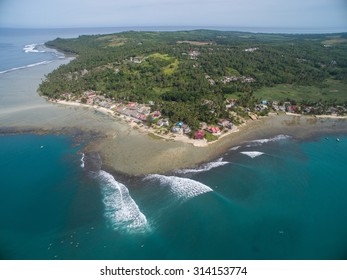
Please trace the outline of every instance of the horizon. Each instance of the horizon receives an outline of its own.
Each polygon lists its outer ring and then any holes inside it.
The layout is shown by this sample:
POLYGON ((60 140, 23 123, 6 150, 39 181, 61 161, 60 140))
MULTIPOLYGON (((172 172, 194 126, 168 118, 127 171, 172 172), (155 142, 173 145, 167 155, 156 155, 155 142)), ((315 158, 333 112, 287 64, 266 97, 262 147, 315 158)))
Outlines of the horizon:
POLYGON ((67 27, 1 27, 0 25, 0 30, 72 30, 93 30, 97 31, 104 30, 109 30, 109 32, 130 32, 128 31, 143 32, 147 31, 150 32, 164 32, 187 31, 206 30, 226 32, 256 33, 281 34, 291 34, 295 35, 306 34, 334 34, 347 33, 347 28, 326 27, 322 28, 318 27, 282 27, 250 26, 189 26, 181 25, 175 26, 171 25, 153 26, 147 25, 149 26, 97 26, 73 27, 75 26, 67 27))
POLYGON ((58 4, 56 1, 38 0, 27 1, 23 0, 12 1, 4 0, 0 2, 0 28, 30 28, 34 29, 51 28, 86 28, 165 27, 199 27, 204 26, 220 28, 224 27, 243 28, 268 28, 297 29, 326 29, 347 30, 347 2, 343 0, 307 0, 303 2, 299 0, 294 0, 290 2, 283 0, 265 0, 260 3, 255 0, 218 0, 214 1, 204 0, 130 0, 124 1, 100 0, 96 2, 92 0, 60 0, 58 4))

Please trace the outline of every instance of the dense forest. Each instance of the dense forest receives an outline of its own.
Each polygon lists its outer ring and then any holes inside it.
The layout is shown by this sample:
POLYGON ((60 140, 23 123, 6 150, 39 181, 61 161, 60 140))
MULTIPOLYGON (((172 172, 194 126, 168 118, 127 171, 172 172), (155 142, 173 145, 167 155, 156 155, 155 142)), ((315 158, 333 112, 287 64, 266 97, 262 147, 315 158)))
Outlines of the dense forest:
MULTIPOLYGON (((225 109, 225 99, 236 98, 246 107, 261 100, 262 96, 252 94, 260 90, 270 88, 280 85, 309 86, 319 89, 328 87, 332 82, 345 92, 328 98, 331 104, 347 105, 347 34, 292 35, 286 34, 263 34, 201 30, 194 31, 163 32, 128 32, 106 35, 81 36, 75 39, 65 39, 59 38, 46 43, 47 47, 54 48, 77 57, 68 64, 61 66, 48 75, 39 88, 40 93, 51 98, 60 98, 64 92, 79 97, 85 91, 96 91, 113 100, 135 101, 141 103, 152 101, 153 106, 174 121, 184 121, 197 128, 199 120, 209 123, 229 116, 225 109)), ((311 102, 322 101, 318 94, 316 98, 311 96, 300 96, 300 100, 311 102)), ((276 100, 276 94, 272 94, 273 99, 276 100)))

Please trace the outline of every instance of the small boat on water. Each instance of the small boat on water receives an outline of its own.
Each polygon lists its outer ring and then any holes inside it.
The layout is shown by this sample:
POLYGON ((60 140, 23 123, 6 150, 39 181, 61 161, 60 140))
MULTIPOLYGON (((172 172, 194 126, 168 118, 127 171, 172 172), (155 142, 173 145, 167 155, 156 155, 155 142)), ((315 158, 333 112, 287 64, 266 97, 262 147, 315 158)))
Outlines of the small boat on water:
POLYGON ((335 141, 340 142, 340 139, 338 138, 335 139, 337 140, 335 141))

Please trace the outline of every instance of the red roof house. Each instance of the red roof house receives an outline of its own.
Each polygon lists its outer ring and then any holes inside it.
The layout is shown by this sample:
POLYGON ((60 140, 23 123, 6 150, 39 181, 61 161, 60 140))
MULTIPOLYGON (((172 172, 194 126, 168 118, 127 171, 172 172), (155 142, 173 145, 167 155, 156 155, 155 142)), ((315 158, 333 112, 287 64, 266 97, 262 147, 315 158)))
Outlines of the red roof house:
POLYGON ((205 134, 204 131, 200 130, 199 130, 195 132, 194 135, 194 139, 204 139, 205 134))

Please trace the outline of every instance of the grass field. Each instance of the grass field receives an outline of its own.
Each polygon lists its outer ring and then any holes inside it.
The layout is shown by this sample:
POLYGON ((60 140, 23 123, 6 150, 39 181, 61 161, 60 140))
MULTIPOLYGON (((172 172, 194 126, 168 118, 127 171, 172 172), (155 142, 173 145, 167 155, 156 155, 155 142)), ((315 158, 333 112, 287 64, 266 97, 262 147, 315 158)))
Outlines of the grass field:
POLYGON ((306 100, 310 101, 329 100, 335 100, 339 103, 347 103, 347 85, 339 81, 333 80, 329 80, 324 83, 325 87, 309 86, 287 85, 283 84, 272 87, 263 88, 258 90, 254 92, 254 96, 259 99, 283 101, 289 98, 290 99, 299 101, 306 100))
POLYGON ((171 75, 178 69, 179 65, 179 61, 173 57, 169 56, 168 54, 154 53, 146 57, 149 58, 151 58, 168 62, 169 64, 164 67, 162 67, 162 70, 165 75, 171 75))
POLYGON ((116 35, 107 35, 105 36, 100 37, 96 40, 100 41, 104 41, 102 40, 109 41, 109 42, 108 46, 113 47, 121 46, 125 44, 127 41, 127 39, 125 38, 120 37, 116 35))
POLYGON ((346 38, 342 38, 336 37, 338 38, 327 39, 329 40, 322 41, 322 44, 331 45, 339 44, 343 43, 347 43, 347 39, 346 38))
POLYGON ((167 66, 162 68, 163 73, 166 75, 172 75, 176 70, 177 72, 178 66, 179 68, 179 63, 178 59, 175 59, 174 61, 167 66))

